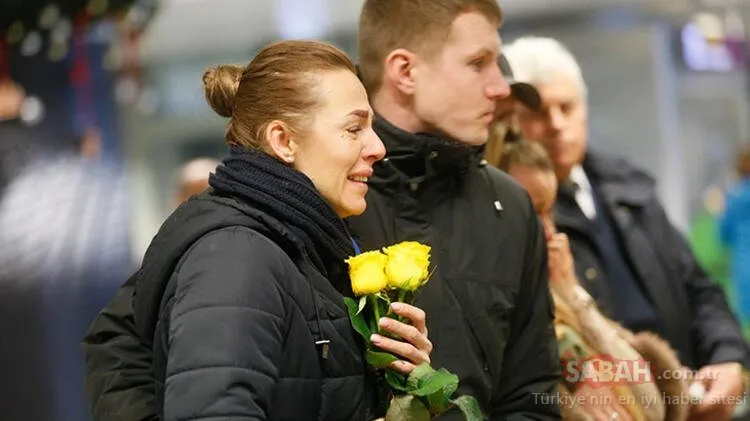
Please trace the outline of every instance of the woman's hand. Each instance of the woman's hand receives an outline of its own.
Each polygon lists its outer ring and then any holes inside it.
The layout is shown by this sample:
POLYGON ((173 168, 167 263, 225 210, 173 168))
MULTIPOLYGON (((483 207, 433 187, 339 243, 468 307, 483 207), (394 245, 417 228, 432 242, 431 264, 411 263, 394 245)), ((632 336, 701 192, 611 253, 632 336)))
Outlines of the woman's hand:
POLYGON ((618 401, 618 399, 612 390, 607 387, 602 386, 598 387, 593 387, 587 384, 582 384, 575 393, 575 403, 580 404, 587 413, 593 417, 595 421, 632 421, 632 418, 628 412, 618 401))
POLYGON ((382 317, 379 322, 380 328, 384 331, 403 339, 403 341, 388 338, 382 335, 373 334, 371 338, 372 343, 378 347, 403 359, 394 362, 389 366, 394 370, 407 375, 418 365, 431 362, 429 355, 434 347, 427 337, 426 316, 423 310, 408 304, 395 302, 391 304, 392 311, 410 322, 410 325, 389 317, 382 317))
POLYGON ((548 254, 548 266, 550 286, 557 292, 564 296, 566 292, 570 292, 577 284, 574 267, 574 263, 567 235, 560 233, 556 233, 551 235, 547 242, 548 254))

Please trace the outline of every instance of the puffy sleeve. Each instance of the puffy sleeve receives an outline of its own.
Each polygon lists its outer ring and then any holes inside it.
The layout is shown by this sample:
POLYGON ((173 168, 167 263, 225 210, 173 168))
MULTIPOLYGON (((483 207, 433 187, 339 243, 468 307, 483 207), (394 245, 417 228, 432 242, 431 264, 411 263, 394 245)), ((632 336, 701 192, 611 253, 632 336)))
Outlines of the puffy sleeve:
POLYGON ((278 280, 285 278, 289 266, 283 253, 274 243, 252 230, 242 227, 232 227, 213 232, 200 239, 187 253, 176 276, 176 290, 171 309, 164 405, 164 420, 266 420, 269 407, 277 381, 284 332, 285 298, 278 280))

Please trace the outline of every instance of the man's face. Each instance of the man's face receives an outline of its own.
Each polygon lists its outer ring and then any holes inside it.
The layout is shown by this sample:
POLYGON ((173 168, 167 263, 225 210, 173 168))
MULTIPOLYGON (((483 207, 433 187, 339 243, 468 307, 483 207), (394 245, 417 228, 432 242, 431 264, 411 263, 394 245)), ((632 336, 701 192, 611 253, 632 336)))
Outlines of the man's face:
POLYGON ((474 146, 481 145, 488 139, 490 126, 495 119, 496 100, 510 96, 510 88, 503 78, 496 61, 500 50, 500 40, 496 26, 480 13, 471 12, 459 15, 452 23, 450 33, 442 50, 429 60, 419 61, 415 67, 413 102, 416 117, 427 130, 439 132, 455 140, 474 146))
POLYGON ((587 107, 584 101, 582 89, 575 79, 566 75, 560 74, 542 83, 534 83, 542 99, 542 108, 538 111, 532 111, 522 106, 518 106, 516 115, 519 128, 525 137, 533 141, 538 141, 545 147, 553 161, 558 179, 565 180, 573 167, 583 161, 587 143, 587 107))

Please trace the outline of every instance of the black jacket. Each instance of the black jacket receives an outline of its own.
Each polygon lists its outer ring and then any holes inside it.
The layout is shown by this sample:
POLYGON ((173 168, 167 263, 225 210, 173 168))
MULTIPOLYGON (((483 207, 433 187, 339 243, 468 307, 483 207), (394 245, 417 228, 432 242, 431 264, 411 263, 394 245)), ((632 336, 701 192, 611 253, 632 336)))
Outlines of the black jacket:
MULTIPOLYGON (((731 312, 722 289, 707 276, 696 261, 683 235, 673 226, 658 199, 654 181, 650 176, 621 159, 611 157, 594 152, 588 152, 582 166, 592 186, 598 192, 602 205, 612 218, 625 253, 655 310, 659 324, 658 331, 676 350, 682 363, 694 369, 710 364, 726 362, 740 362, 747 367, 749 354, 737 320, 731 312)), ((604 312, 611 313, 613 304, 607 297, 607 280, 601 256, 573 208, 558 205, 556 215, 559 229, 569 236, 578 276, 595 297, 604 312)))
MULTIPOLYGON (((292 420, 306 419, 371 421, 374 417, 374 395, 364 361, 362 344, 351 327, 341 293, 315 269, 295 235, 271 216, 254 209, 236 199, 221 197, 209 192, 185 203, 165 222, 146 253, 142 267, 136 275, 135 314, 140 337, 154 337, 153 349, 156 407, 161 409, 164 395, 163 420, 220 419, 292 420), (155 286, 164 275, 169 276, 165 291, 155 286), (324 359, 323 348, 315 343, 321 340, 331 341, 324 359), (156 310, 158 323, 149 322, 152 310, 156 310)), ((103 409, 100 404, 96 419, 140 419, 142 413, 112 413, 120 409, 103 409)), ((132 411, 142 411, 140 402, 132 411)))
MULTIPOLYGON (((365 214, 349 220, 351 230, 359 239, 363 249, 373 249, 406 240, 416 240, 432 246, 435 272, 415 303, 426 311, 429 336, 435 346, 431 357, 434 367, 445 367, 461 377, 460 393, 475 395, 490 420, 559 419, 559 409, 553 400, 541 398, 555 392, 560 373, 557 347, 552 325, 553 309, 547 282, 546 246, 541 226, 526 191, 508 176, 482 161, 482 149, 453 144, 432 136, 408 134, 379 119, 374 127, 388 150, 386 159, 378 165, 370 183, 365 214)), ((460 414, 453 413, 439 419, 461 420, 460 414)))
MULTIPOLYGON (((364 250, 370 250, 404 240, 418 240, 431 245, 436 271, 415 303, 426 311, 430 339, 434 345, 432 359, 434 368, 445 367, 461 377, 460 393, 475 395, 490 420, 560 420, 559 406, 549 395, 555 392, 560 376, 559 358, 552 324, 553 308, 547 281, 546 249, 541 226, 526 191, 509 177, 481 160, 481 150, 456 145, 431 136, 407 134, 378 119, 374 128, 386 145, 387 159, 377 164, 367 197, 368 208, 364 214, 349 220, 350 228, 364 250)), ((87 387, 98 420, 145 419, 153 414, 153 387, 148 378, 148 352, 131 331, 132 319, 125 294, 114 299, 94 323, 85 342, 89 372, 87 387), (102 415, 111 410, 130 412, 127 418, 107 418, 102 415)), ((440 418, 444 420, 461 420, 457 411, 440 418)))

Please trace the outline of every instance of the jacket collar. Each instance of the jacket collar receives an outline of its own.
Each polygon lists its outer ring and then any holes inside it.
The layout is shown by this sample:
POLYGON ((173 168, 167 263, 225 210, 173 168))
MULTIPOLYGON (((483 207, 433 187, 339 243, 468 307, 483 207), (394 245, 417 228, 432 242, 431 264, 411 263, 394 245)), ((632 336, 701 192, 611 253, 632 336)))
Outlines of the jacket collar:
POLYGON ((458 175, 463 173, 473 166, 477 166, 482 160, 484 147, 473 147, 431 133, 409 133, 395 126, 377 114, 373 125, 376 132, 384 143, 387 152, 384 160, 376 164, 374 174, 371 180, 372 184, 410 184, 414 191, 421 183, 433 180, 454 178, 458 175))
POLYGON ((637 207, 641 207, 648 203, 653 197, 655 188, 655 180, 643 171, 630 164, 625 159, 608 156, 596 151, 587 151, 583 163, 583 167, 591 182, 610 204, 622 204, 637 207))

